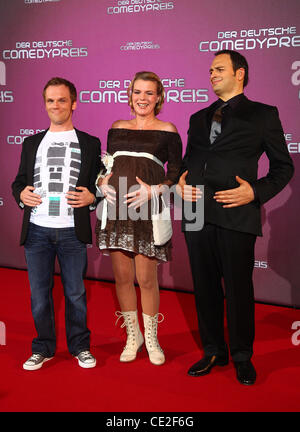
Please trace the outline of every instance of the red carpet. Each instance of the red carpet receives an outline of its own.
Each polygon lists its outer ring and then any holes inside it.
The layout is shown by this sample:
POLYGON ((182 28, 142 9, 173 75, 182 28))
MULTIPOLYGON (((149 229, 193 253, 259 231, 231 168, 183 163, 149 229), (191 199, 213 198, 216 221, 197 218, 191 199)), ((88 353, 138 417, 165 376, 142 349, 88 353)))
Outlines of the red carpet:
POLYGON ((76 360, 70 356, 66 348, 64 328, 64 310, 61 284, 58 276, 54 287, 58 343, 56 357, 37 371, 23 371, 22 364, 31 353, 31 340, 34 334, 34 328, 30 310, 30 297, 27 272, 0 268, 1 284, 0 320, 6 326, 6 345, 0 345, 0 365, 1 371, 0 412, 32 412, 36 411, 57 412, 65 411, 130 412, 232 412, 277 411, 284 412, 299 411, 300 401, 300 345, 293 345, 291 338, 295 330, 291 330, 292 322, 300 320, 299 310, 260 304, 256 304, 256 337, 254 361, 258 375, 257 383, 249 388, 238 383, 232 363, 222 368, 214 368, 209 375, 197 378, 186 376, 187 368, 202 356, 200 342, 198 336, 193 294, 161 290, 161 311, 165 316, 165 321, 159 326, 159 340, 165 352, 167 361, 162 367, 150 364, 145 349, 138 355, 137 361, 127 364, 120 364, 119 357, 124 341, 124 331, 115 325, 116 303, 113 284, 94 281, 86 281, 88 297, 89 327, 92 331, 91 350, 97 358, 97 368, 86 370, 80 368, 76 360))

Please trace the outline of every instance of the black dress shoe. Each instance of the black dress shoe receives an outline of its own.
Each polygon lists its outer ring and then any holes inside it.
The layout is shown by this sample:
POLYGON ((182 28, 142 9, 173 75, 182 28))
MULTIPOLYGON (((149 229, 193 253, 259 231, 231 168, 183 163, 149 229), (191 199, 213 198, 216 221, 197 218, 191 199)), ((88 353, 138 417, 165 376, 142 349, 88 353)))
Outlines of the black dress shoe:
POLYGON ((211 369, 215 366, 224 366, 228 364, 228 359, 214 355, 212 356, 207 356, 202 359, 193 365, 188 371, 188 375, 196 377, 205 375, 209 373, 211 369))
POLYGON ((251 385, 255 383, 256 379, 256 372, 254 367, 250 360, 248 360, 244 361, 234 362, 234 363, 236 370, 236 375, 239 382, 246 385, 251 385))

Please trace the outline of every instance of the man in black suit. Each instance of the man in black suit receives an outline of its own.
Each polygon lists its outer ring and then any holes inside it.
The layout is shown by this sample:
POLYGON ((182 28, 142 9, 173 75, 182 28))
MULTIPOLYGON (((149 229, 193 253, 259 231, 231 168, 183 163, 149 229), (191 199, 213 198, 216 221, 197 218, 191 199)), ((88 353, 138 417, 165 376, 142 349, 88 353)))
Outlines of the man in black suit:
POLYGON ((92 234, 90 220, 90 211, 96 208, 95 181, 100 168, 100 139, 73 128, 72 115, 76 105, 77 94, 75 86, 70 82, 62 78, 53 78, 46 84, 43 94, 46 110, 50 120, 50 127, 46 131, 26 138, 23 144, 19 169, 12 186, 13 194, 18 204, 24 211, 20 244, 25 246, 25 252, 31 291, 31 307, 37 334, 32 343, 32 356, 22 365, 25 370, 35 370, 41 368, 44 362, 50 360, 54 355, 56 347, 56 339, 53 300, 52 293, 55 258, 58 257, 64 289, 67 344, 70 353, 77 358, 80 367, 89 368, 96 366, 96 360, 90 351, 90 332, 87 326, 86 294, 83 279, 87 262, 86 243, 92 243, 92 234))
POLYGON ((179 182, 184 200, 193 202, 203 198, 197 185, 204 185, 204 227, 197 231, 188 230, 187 220, 182 219, 192 272, 199 329, 205 356, 188 370, 190 376, 201 376, 209 373, 212 367, 226 365, 228 361, 228 349, 224 337, 224 298, 221 280, 223 277, 225 288, 230 353, 235 366, 238 380, 244 384, 255 384, 256 372, 251 360, 253 352, 254 330, 254 296, 252 278, 254 263, 254 249, 256 237, 262 235, 261 226, 260 206, 281 191, 293 175, 293 164, 287 149, 283 132, 276 107, 248 100, 242 92, 248 81, 248 65, 246 59, 239 53, 229 50, 223 50, 216 53, 210 69, 210 79, 213 90, 219 99, 208 107, 193 114, 190 119, 187 147, 183 162, 182 175, 179 182), (265 151, 269 161, 269 173, 265 176, 257 180, 258 160, 265 151))

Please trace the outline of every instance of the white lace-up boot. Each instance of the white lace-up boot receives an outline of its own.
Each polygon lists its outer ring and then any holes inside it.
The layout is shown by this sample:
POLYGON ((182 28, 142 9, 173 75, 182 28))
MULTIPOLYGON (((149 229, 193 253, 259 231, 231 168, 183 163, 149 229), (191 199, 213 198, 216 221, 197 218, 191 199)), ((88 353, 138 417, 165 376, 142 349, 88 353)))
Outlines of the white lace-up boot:
POLYGON ((145 342, 147 351, 149 356, 150 362, 156 365, 162 365, 165 361, 165 357, 163 351, 158 342, 157 337, 157 328, 158 324, 164 320, 164 316, 160 313, 159 313, 152 317, 143 313, 143 317, 145 333, 145 342), (159 320, 159 316, 162 318, 159 320))
POLYGON ((118 311, 114 313, 117 317, 116 324, 121 317, 123 317, 124 321, 120 328, 122 328, 126 326, 127 338, 126 344, 120 357, 120 362, 130 362, 135 360, 138 351, 140 351, 144 342, 144 339, 139 326, 137 311, 133 311, 123 312, 118 311))

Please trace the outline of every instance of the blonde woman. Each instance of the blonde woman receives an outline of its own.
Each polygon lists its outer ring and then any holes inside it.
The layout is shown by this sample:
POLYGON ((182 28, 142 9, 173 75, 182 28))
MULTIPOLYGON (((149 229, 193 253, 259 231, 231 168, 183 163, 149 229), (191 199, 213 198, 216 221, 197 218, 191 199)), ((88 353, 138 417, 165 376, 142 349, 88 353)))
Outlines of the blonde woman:
POLYGON ((164 353, 157 339, 157 325, 163 317, 159 312, 159 304, 160 300, 157 273, 158 262, 167 262, 170 258, 171 240, 161 247, 154 244, 150 212, 151 186, 156 185, 158 192, 161 185, 172 185, 178 176, 182 158, 182 147, 181 140, 176 128, 172 123, 159 120, 157 116, 162 108, 164 100, 164 89, 160 79, 155 73, 146 71, 136 73, 128 89, 129 102, 134 118, 129 120, 119 120, 114 122, 108 133, 107 153, 112 156, 110 165, 111 173, 99 177, 98 186, 110 204, 115 203, 117 208, 116 217, 110 219, 109 214, 106 223, 98 219, 96 228, 97 240, 100 250, 109 252, 111 259, 115 279, 117 296, 121 311, 115 313, 119 318, 123 317, 127 333, 127 341, 120 358, 121 362, 133 361, 145 342, 151 364, 160 365, 165 362, 164 353), (124 185, 124 181, 128 184, 124 196, 125 205, 131 208, 145 210, 149 217, 135 220, 120 218, 120 205, 124 205, 118 198, 120 185, 124 185), (135 276, 140 289, 144 336, 141 331, 138 320, 136 288, 134 282, 135 276), (167 174, 163 168, 167 162, 167 174))

